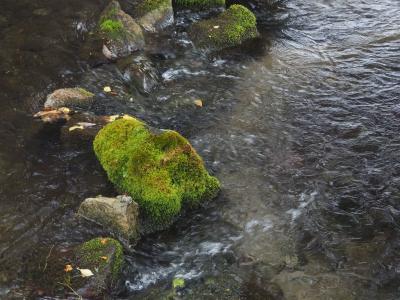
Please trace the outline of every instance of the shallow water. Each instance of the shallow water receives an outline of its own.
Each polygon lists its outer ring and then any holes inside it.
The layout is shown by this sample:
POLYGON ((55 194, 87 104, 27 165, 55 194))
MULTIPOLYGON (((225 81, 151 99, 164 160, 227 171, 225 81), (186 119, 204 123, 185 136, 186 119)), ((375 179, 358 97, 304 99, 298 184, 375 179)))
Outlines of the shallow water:
POLYGON ((94 62, 85 55, 87 31, 91 29, 102 6, 101 1, 19 1, 3 0, 0 15, 0 112, 0 266, 0 298, 33 297, 43 286, 29 276, 33 269, 41 269, 51 247, 69 247, 105 232, 74 219, 77 207, 86 196, 115 194, 88 145, 67 141, 56 127, 44 126, 30 117, 42 106, 46 94, 58 87, 80 85, 96 93, 97 99, 92 111, 98 114, 130 113, 157 127, 175 129, 187 136, 204 159, 210 171, 222 181, 223 189, 218 199, 183 217, 169 230, 144 237, 128 256, 121 289, 111 292, 121 298, 142 299, 160 299, 169 292, 172 277, 184 277, 188 286, 179 297, 186 299, 398 299, 400 276, 399 200, 400 162, 399 156, 400 78, 399 56, 400 44, 400 3, 394 0, 288 1, 287 7, 271 16, 258 11, 261 39, 241 48, 208 55, 193 49, 185 32, 191 19, 184 15, 178 16, 176 25, 158 36, 150 36, 146 53, 162 73, 163 83, 160 89, 147 97, 125 86, 117 65, 94 62), (118 96, 107 96, 101 92, 106 84, 118 92, 118 96), (194 99, 203 99, 204 106, 200 109, 193 105, 194 99))

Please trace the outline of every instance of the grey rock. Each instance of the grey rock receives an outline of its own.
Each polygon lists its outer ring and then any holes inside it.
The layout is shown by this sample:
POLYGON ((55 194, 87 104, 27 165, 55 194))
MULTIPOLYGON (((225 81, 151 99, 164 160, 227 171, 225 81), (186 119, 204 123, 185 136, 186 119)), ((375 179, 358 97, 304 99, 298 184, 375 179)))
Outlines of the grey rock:
POLYGON ((155 66, 149 58, 144 55, 140 55, 133 58, 130 58, 127 60, 119 62, 119 66, 122 71, 123 79, 127 84, 132 85, 137 88, 139 92, 147 94, 157 89, 160 84, 161 80, 160 74, 155 66))
POLYGON ((146 0, 142 0, 138 5, 136 19, 137 17, 138 22, 143 28, 145 30, 151 32, 155 32, 166 27, 171 25, 174 21, 174 14, 171 0, 158 1, 158 6, 155 8, 150 8, 148 5, 146 0))
POLYGON ((59 89, 48 95, 46 101, 44 105, 45 108, 53 108, 55 109, 63 107, 74 106, 89 106, 94 100, 94 94, 82 88, 66 88, 62 89, 59 89))
POLYGON ((144 36, 140 25, 130 16, 123 11, 117 1, 111 1, 109 5, 104 10, 101 15, 99 29, 100 35, 104 42, 102 53, 109 59, 116 59, 127 56, 133 52, 144 48, 145 44, 144 36), (114 27, 110 26, 106 24, 114 24, 114 27))
POLYGON ((130 196, 119 196, 113 198, 98 196, 97 198, 86 198, 79 208, 78 215, 95 222, 110 230, 113 233, 124 240, 132 242, 138 238, 138 211, 139 209, 137 203, 132 200, 130 196))

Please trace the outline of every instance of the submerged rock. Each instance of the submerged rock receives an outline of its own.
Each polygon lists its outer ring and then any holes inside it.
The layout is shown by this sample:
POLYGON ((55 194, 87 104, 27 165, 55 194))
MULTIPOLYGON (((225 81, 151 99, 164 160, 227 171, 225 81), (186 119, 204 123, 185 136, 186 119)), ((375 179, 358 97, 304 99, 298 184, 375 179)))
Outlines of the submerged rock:
POLYGON ((180 212, 183 205, 193 207, 205 200, 214 198, 217 194, 220 186, 217 179, 209 175, 202 160, 187 140, 178 133, 171 130, 156 131, 150 128, 144 123, 131 117, 117 120, 105 126, 97 135, 94 142, 94 150, 100 162, 107 173, 109 178, 120 190, 128 193, 137 201, 143 214, 148 217, 155 227, 160 228, 170 225, 180 212))
POLYGON ((122 195, 115 198, 112 198, 99 196, 95 198, 86 198, 79 208, 78 214, 90 220, 100 224, 122 238, 127 241, 135 241, 138 237, 138 230, 137 226, 138 216, 138 207, 137 203, 133 201, 131 197, 122 195))
POLYGON ((109 5, 104 10, 101 15, 99 25, 100 36, 104 39, 103 54, 110 59, 115 59, 126 56, 137 50, 143 49, 145 42, 142 30, 139 24, 130 16, 123 11, 117 1, 111 1, 109 5))
POLYGON ((135 17, 140 25, 147 31, 154 32, 158 30, 162 29, 174 23, 174 14, 172 4, 172 0, 141 0, 137 6, 135 11, 136 11, 135 17))
POLYGON ((223 7, 225 7, 225 0, 176 0, 175 3, 178 9, 183 9, 200 10, 207 9, 223 7))
POLYGON ((48 95, 44 105, 45 108, 53 108, 55 109, 63 107, 76 106, 89 106, 94 100, 94 94, 82 88, 75 87, 77 88, 69 88, 59 89, 48 95))
POLYGON ((68 108, 64 107, 60 107, 60 108, 52 110, 45 110, 38 112, 34 115, 34 119, 35 118, 41 119, 44 123, 57 123, 61 122, 63 123, 67 121, 71 118, 72 111, 68 108))
POLYGON ((259 36, 256 25, 256 18, 252 12, 242 5, 232 5, 231 7, 216 17, 208 20, 204 20, 193 24, 189 30, 189 34, 196 46, 203 48, 209 48, 215 50, 236 46, 247 40, 255 38, 259 36))
POLYGON ((80 296, 92 299, 100 296, 115 286, 119 278, 123 264, 124 258, 122 245, 118 241, 111 238, 96 238, 84 243, 76 249, 75 253, 76 259, 76 268, 80 273, 80 277, 71 279, 73 280, 72 285, 80 296), (94 274, 91 277, 87 270, 94 274))
POLYGON ((119 62, 119 66, 122 71, 124 80, 127 84, 132 85, 136 88, 142 93, 150 93, 156 89, 160 85, 161 77, 158 71, 150 59, 143 55, 140 55, 121 62, 119 62))

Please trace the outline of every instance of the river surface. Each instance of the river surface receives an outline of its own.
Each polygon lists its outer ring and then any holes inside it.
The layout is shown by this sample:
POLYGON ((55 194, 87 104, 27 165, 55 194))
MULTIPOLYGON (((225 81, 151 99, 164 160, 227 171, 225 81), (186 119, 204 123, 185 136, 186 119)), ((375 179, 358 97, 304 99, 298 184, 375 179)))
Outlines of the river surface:
MULTIPOLYGON (((84 198, 100 194, 116 195, 89 146, 69 141, 56 127, 46 126, 32 118, 32 114, 41 109, 47 94, 57 88, 80 85, 95 93, 96 102, 91 111, 102 116, 128 112, 156 127, 175 129, 187 137, 202 156, 210 172, 219 178, 223 187, 220 196, 210 203, 181 217, 171 229, 142 238, 133 251, 128 253, 120 289, 110 292, 111 297, 123 299, 164 299, 174 277, 184 278, 187 286, 177 297, 183 299, 400 299, 400 2, 396 0, 292 0, 272 15, 256 7, 261 38, 240 48, 209 54, 193 49, 186 33, 188 25, 197 15, 178 14, 175 25, 158 35, 149 36, 146 52, 162 75, 162 86, 154 93, 143 95, 125 85, 116 65, 87 58, 87 34, 94 26, 104 3, 99 0, 1 0, 0 27, 0 299, 64 297, 56 292, 48 294, 37 276, 53 249, 67 248, 106 233, 75 218, 75 212, 84 198), (118 94, 113 96, 103 94, 103 86, 111 86, 118 94), (198 108, 192 102, 202 98, 203 108, 198 108)), ((128 0, 124 6, 128 12, 135 6, 128 0)))

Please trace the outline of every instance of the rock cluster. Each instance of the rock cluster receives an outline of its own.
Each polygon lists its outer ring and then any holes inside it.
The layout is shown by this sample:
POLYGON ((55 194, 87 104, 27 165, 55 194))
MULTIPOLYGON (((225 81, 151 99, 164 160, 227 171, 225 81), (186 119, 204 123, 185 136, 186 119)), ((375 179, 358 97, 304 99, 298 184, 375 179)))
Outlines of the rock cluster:
MULTIPOLYGON (((85 141, 93 144, 94 152, 110 180, 122 195, 115 197, 107 197, 99 196, 85 199, 78 209, 77 215, 102 226, 113 238, 96 238, 82 244, 73 250, 73 255, 64 269, 61 276, 65 286, 74 290, 82 297, 91 298, 101 298, 104 292, 116 284, 123 265, 123 247, 135 244, 141 234, 151 231, 163 229, 172 224, 179 216, 183 209, 190 209, 216 197, 220 189, 220 182, 208 173, 202 159, 188 141, 176 131, 154 129, 135 117, 127 116, 100 117, 84 113, 76 113, 71 109, 89 109, 97 99, 95 94, 80 87, 58 89, 48 95, 44 105, 45 110, 34 115, 47 123, 57 124, 62 123, 61 138, 72 141, 72 137, 77 137, 79 142, 85 141)), ((111 0, 101 14, 95 34, 100 39, 104 56, 112 62, 116 62, 124 81, 142 93, 149 94, 159 86, 160 75, 156 67, 145 54, 138 52, 146 47, 146 34, 160 31, 174 22, 174 13, 171 0, 139 0, 132 16, 123 11, 119 3, 111 0)), ((258 36, 255 15, 242 5, 233 5, 225 10, 225 0, 176 0, 176 9, 199 11, 217 9, 210 19, 194 22, 189 29, 189 34, 196 47, 215 50, 236 46, 258 36)), ((184 286, 184 280, 175 280, 174 289, 184 286)), ((196 106, 202 107, 202 100, 197 100, 196 106)), ((112 93, 111 89, 107 87, 103 92, 112 93)))

